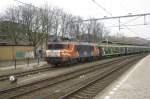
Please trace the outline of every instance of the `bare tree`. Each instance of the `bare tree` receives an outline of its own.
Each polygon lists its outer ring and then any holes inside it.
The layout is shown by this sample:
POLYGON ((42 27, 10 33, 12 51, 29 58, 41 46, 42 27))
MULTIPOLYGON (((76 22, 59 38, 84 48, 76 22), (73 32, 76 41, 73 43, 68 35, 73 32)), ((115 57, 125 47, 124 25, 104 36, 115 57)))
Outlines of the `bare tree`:
POLYGON ((21 7, 22 15, 22 24, 26 25, 25 26, 25 31, 24 31, 26 39, 28 40, 29 44, 33 45, 35 50, 34 51, 36 56, 36 51, 37 47, 41 44, 42 41, 43 43, 44 33, 42 33, 41 24, 41 20, 40 9, 35 9, 34 7, 30 6, 23 6, 21 7))
POLYGON ((63 12, 63 10, 62 9, 54 8, 53 9, 54 13, 53 20, 52 19, 53 25, 52 23, 53 26, 52 31, 57 38, 58 34, 60 37, 60 28, 61 20, 61 16, 63 12))
POLYGON ((63 36, 63 38, 66 34, 71 36, 77 37, 75 38, 79 40, 83 40, 82 37, 86 37, 85 41, 94 42, 99 42, 110 33, 109 32, 105 27, 104 29, 104 24, 101 23, 97 21, 82 22, 83 19, 81 17, 72 15, 73 14, 67 13, 61 9, 56 7, 52 7, 47 5, 44 5, 44 7, 38 8, 28 5, 22 5, 18 6, 13 6, 7 9, 4 20, 6 20, 12 22, 8 24, 10 32, 13 32, 11 36, 12 39, 15 44, 17 44, 21 42, 19 41, 26 42, 26 44, 30 44, 34 46, 36 48, 45 43, 46 45, 48 41, 50 35, 61 36, 63 36), (12 25, 15 24, 17 25, 12 25))
POLYGON ((19 24, 20 20, 20 16, 19 18, 20 14, 20 12, 18 8, 19 7, 12 6, 10 7, 8 7, 6 11, 4 17, 5 17, 4 21, 5 20, 4 24, 6 25, 8 30, 5 32, 8 32, 9 36, 9 37, 14 44, 18 44, 19 40, 18 42, 18 38, 20 35, 19 31, 20 32, 21 32, 21 28, 20 25, 22 24, 19 24))
POLYGON ((52 7, 49 7, 46 3, 44 6, 46 7, 42 9, 40 9, 40 16, 41 20, 40 18, 41 22, 40 21, 41 25, 42 33, 44 33, 43 38, 43 42, 40 43, 44 43, 44 41, 47 46, 47 44, 49 35, 50 35, 52 31, 53 25, 54 11, 52 7))

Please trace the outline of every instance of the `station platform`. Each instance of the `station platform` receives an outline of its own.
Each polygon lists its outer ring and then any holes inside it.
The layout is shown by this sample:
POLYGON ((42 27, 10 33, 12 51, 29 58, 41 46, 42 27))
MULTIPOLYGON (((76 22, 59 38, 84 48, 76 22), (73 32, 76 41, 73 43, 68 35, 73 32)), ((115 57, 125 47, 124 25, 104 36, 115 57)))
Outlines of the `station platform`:
POLYGON ((99 94, 95 97, 93 98, 96 99, 150 99, 150 55, 149 55, 145 57, 132 67, 127 71, 119 78, 111 84, 106 88, 99 94))

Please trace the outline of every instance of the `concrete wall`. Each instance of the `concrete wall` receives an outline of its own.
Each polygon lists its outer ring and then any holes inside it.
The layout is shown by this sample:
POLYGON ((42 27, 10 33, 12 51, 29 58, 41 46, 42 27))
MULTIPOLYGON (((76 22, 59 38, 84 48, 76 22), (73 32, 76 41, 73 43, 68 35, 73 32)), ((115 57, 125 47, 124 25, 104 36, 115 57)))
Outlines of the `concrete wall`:
MULTIPOLYGON (((12 45, 14 46, 8 45, 3 45, 5 46, 0 45, 0 61, 7 60, 14 60, 12 59, 16 58, 16 53, 19 52, 24 52, 33 51, 34 49, 34 47, 32 46, 21 46, 23 45, 19 46, 16 46, 12 45)), ((17 59, 24 59, 24 57, 17 57, 17 59)))

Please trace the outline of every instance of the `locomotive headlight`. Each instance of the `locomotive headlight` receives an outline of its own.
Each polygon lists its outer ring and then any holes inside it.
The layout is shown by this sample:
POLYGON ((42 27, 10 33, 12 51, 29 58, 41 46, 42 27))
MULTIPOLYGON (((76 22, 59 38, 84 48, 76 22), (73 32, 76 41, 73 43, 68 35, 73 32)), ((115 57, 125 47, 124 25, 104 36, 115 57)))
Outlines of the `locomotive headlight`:
POLYGON ((46 50, 46 53, 47 57, 59 57, 60 55, 60 50, 46 50))

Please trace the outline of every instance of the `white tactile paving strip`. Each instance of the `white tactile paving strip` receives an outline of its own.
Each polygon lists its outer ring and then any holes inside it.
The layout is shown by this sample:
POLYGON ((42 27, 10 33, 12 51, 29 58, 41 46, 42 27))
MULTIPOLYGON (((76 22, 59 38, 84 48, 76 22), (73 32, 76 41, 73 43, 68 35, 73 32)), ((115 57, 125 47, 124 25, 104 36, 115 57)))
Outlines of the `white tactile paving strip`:
POLYGON ((115 81, 99 94, 93 99, 150 99, 150 80, 149 76, 150 72, 150 55, 149 55, 147 56, 141 60, 135 65, 125 73, 119 78, 115 81))

